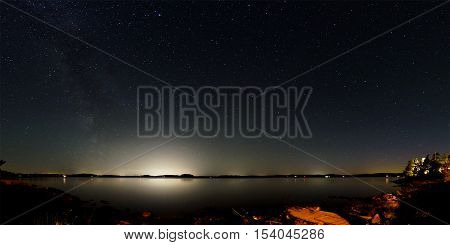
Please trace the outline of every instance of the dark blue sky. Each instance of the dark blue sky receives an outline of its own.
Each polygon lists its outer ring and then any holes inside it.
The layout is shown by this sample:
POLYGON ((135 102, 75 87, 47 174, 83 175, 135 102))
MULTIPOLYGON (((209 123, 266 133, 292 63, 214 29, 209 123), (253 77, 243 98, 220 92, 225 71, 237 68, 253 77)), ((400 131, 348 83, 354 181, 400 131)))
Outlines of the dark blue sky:
MULTIPOLYGON (((274 86, 385 31, 435 6, 441 2, 418 1, 382 2, 205 2, 198 3, 135 1, 7 1, 15 6, 174 85, 209 86, 274 86)), ((136 136, 136 87, 142 85, 163 85, 154 79, 0 2, 1 25, 1 158, 8 161, 7 169, 24 172, 88 172, 101 173, 166 140, 162 138, 140 140, 136 136)), ((445 5, 292 82, 289 86, 311 86, 314 90, 305 112, 313 134, 313 139, 285 139, 290 143, 352 173, 402 170, 408 159, 437 151, 450 151, 450 5, 445 5)), ((259 139, 225 138, 205 139, 179 139, 113 172, 119 174, 248 174, 335 173, 339 172, 277 140, 264 138, 259 139)))

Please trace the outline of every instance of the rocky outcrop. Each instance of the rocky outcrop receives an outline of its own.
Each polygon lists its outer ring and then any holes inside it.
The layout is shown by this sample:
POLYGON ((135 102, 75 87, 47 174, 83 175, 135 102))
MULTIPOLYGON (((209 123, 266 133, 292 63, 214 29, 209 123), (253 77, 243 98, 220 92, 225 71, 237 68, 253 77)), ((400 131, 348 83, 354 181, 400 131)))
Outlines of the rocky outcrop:
POLYGON ((330 212, 320 210, 320 207, 311 207, 307 208, 297 207, 288 207, 287 212, 288 219, 293 220, 295 224, 302 224, 325 225, 349 225, 349 222, 337 214, 330 212))

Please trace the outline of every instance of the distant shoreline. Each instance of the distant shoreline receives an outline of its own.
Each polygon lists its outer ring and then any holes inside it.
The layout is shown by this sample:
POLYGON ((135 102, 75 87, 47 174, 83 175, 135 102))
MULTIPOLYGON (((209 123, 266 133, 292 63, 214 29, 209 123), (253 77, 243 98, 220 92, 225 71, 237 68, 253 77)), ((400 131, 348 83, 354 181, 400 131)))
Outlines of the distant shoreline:
POLYGON ((61 174, 18 174, 9 173, 9 176, 4 176, 7 177, 30 178, 49 177, 72 178, 76 177, 89 178, 146 178, 159 179, 164 178, 187 179, 218 179, 241 178, 306 178, 334 178, 369 177, 403 177, 403 173, 384 173, 362 174, 349 175, 329 174, 324 174, 310 175, 300 174, 278 175, 224 175, 204 176, 206 175, 197 176, 189 174, 175 175, 159 175, 155 176, 151 175, 138 175, 134 176, 126 175, 107 175, 85 174, 67 174, 69 175, 61 174))

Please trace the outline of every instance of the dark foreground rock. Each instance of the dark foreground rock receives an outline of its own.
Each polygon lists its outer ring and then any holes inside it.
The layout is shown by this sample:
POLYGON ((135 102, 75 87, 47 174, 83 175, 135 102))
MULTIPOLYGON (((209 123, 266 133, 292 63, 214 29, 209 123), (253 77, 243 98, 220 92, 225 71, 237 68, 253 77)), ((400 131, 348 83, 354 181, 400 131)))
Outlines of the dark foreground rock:
POLYGON ((402 182, 400 190, 394 193, 381 194, 368 199, 358 200, 354 200, 351 205, 344 210, 354 223, 365 224, 448 224, 450 221, 450 213, 447 208, 450 207, 450 182, 446 182, 441 180, 422 180, 416 181, 402 182))
POLYGON ((118 224, 120 220, 132 218, 139 221, 138 215, 117 210, 106 204, 99 204, 82 201, 78 198, 74 196, 52 188, 43 188, 28 184, 16 179, 0 179, 0 224, 36 224, 49 225, 92 224, 118 224))

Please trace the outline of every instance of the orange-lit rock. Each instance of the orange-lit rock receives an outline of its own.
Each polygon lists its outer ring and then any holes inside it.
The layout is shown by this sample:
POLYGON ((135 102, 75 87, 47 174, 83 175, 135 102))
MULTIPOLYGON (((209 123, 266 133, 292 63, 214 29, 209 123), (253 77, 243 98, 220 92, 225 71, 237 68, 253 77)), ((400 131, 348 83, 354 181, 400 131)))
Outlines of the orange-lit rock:
POLYGON ((151 212, 149 211, 143 211, 142 213, 142 217, 145 218, 149 218, 151 216, 151 212))
POLYGON ((122 220, 120 221, 119 221, 118 225, 130 225, 131 223, 127 221, 122 220))
POLYGON ((349 225, 349 222, 337 214, 331 212, 321 211, 320 212, 320 208, 308 208, 290 207, 287 211, 289 218, 293 219, 296 224, 306 224, 329 225, 349 225))

